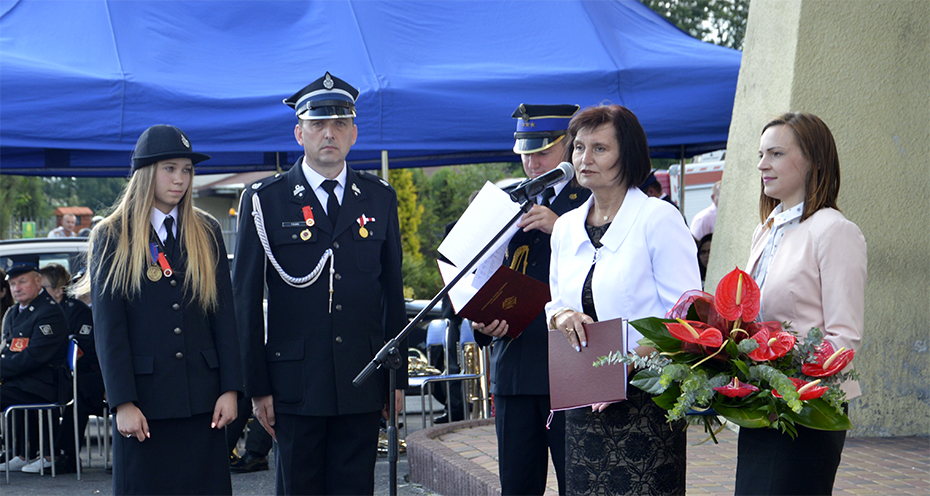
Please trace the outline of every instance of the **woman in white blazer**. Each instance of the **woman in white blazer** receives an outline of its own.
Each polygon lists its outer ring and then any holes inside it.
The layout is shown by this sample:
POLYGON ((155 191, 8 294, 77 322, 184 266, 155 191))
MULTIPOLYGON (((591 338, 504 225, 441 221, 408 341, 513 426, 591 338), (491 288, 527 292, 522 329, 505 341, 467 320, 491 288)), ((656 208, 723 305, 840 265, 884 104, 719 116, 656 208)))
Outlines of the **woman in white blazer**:
MULTIPOLYGON (((568 341, 564 344, 578 350, 587 344, 582 324, 622 317, 632 319, 650 316, 664 316, 685 291, 701 288, 695 243, 679 212, 668 202, 648 197, 636 187, 646 179, 651 169, 646 136, 635 115, 624 107, 613 105, 587 108, 573 117, 568 132, 572 160, 578 182, 593 192, 586 204, 561 216, 555 224, 551 238, 550 284, 552 299, 546 309, 550 328, 560 330, 568 341)), ((568 494, 684 494, 686 441, 683 422, 667 424, 664 410, 653 402, 650 395, 630 386, 625 401, 569 411, 566 416, 566 490, 568 494)), ((637 354, 648 355, 653 349, 634 344, 642 337, 631 327, 629 341, 637 354)))
MULTIPOLYGON (((761 139, 759 168, 762 181, 760 212, 762 222, 755 230, 748 267, 762 291, 760 321, 788 322, 802 339, 814 327, 819 328, 834 349, 859 349, 863 326, 864 289, 866 278, 866 245, 861 230, 837 211, 836 200, 840 184, 839 160, 833 136, 824 122, 813 114, 787 113, 766 124, 761 139)), ((846 435, 845 431, 820 431, 797 426, 799 436, 795 439, 774 429, 740 429, 735 494, 831 494, 846 435)), ((841 386, 849 399, 860 395, 858 382, 848 381, 841 386)))

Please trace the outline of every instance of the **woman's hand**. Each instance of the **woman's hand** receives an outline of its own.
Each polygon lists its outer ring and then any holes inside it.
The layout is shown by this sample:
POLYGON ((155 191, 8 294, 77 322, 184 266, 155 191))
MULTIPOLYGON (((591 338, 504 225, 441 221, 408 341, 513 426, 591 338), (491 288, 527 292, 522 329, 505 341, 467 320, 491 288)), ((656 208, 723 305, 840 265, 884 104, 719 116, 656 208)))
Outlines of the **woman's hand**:
POLYGON ((558 330, 561 331, 573 348, 580 352, 582 347, 587 347, 587 342, 583 324, 593 323, 594 319, 584 313, 571 310, 563 310, 555 315, 554 322, 558 330))
POLYGON ((509 330, 509 326, 505 320, 498 320, 496 319, 487 325, 480 323, 473 322, 472 325, 473 329, 484 334, 494 337, 501 337, 507 334, 509 330))
POLYGON ((220 396, 217 400, 215 406, 212 419, 211 428, 221 429, 236 419, 237 415, 237 403, 238 395, 237 391, 227 391, 220 396))
POLYGON ((150 437, 150 433, 146 418, 139 408, 133 402, 127 402, 118 406, 116 410, 116 419, 118 432, 127 438, 134 437, 141 442, 150 437))
POLYGON ((597 403, 592 405, 592 411, 597 412, 603 412, 608 406, 612 404, 613 403, 597 403))

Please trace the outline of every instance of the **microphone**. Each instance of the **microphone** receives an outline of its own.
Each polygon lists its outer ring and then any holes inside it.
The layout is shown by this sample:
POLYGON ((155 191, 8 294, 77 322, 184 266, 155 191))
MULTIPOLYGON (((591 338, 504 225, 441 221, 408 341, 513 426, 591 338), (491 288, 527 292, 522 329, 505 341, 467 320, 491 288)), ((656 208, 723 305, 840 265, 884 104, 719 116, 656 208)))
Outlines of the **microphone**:
POLYGON ((525 201, 538 195, 548 187, 564 181, 570 181, 574 176, 574 169, 571 163, 563 162, 550 171, 543 174, 534 179, 530 179, 521 183, 509 193, 511 200, 518 203, 525 201))

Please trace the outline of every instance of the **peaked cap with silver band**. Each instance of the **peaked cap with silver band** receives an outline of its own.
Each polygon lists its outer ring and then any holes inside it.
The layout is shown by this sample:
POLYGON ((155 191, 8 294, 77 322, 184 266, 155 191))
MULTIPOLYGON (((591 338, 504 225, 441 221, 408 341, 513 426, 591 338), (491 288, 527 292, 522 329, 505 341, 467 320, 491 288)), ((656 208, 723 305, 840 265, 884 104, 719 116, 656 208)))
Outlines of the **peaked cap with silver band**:
POLYGON ((282 102, 294 109, 299 119, 307 120, 328 119, 356 117, 355 104, 359 91, 344 81, 326 72, 324 76, 309 84, 293 95, 282 102))
POLYGON ((520 104, 511 116, 517 120, 517 127, 514 136, 516 140, 513 151, 519 154, 530 154, 542 151, 551 147, 560 141, 565 135, 572 116, 580 109, 580 105, 534 105, 520 104))

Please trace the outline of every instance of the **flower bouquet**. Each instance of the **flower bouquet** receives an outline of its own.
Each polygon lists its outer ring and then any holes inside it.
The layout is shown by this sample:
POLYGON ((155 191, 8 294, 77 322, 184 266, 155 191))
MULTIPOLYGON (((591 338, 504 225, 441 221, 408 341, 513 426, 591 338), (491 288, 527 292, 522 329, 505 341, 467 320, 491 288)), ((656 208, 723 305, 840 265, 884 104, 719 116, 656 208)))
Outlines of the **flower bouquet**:
POLYGON ((698 290, 685 293, 665 319, 650 317, 629 322, 645 337, 638 344, 657 349, 647 357, 629 356, 619 351, 600 358, 593 365, 632 364, 638 370, 630 384, 656 396, 653 401, 668 411, 669 422, 696 414, 716 443, 715 427, 723 428, 718 416, 743 427, 756 428, 766 427, 777 428, 793 437, 797 434, 795 424, 822 430, 845 430, 852 427, 843 409, 845 394, 839 387, 843 381, 854 377, 854 373, 838 373, 853 359, 853 350, 835 350, 814 327, 801 342, 795 333, 778 322, 754 322, 760 310, 760 290, 755 281, 746 273, 737 268, 721 279, 714 296, 698 290))

